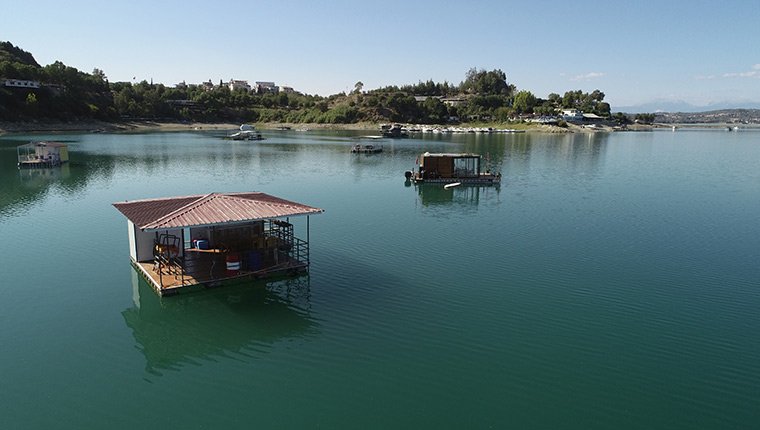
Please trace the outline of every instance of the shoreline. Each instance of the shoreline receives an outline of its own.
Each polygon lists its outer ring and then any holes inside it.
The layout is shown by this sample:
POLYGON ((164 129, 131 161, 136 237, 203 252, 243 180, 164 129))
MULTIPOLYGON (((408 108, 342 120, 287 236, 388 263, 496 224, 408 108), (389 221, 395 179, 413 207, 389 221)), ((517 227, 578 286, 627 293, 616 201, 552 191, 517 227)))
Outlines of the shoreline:
MULTIPOLYGON (((97 133, 162 132, 215 130, 236 131, 241 125, 229 123, 217 123, 142 121, 130 121, 108 122, 91 120, 78 122, 52 122, 30 121, 22 122, 0 121, 0 135, 22 133, 46 133, 85 132, 97 133)), ((606 125, 591 129, 580 125, 570 124, 566 127, 551 125, 517 123, 513 124, 477 123, 459 124, 462 127, 504 127, 513 128, 530 133, 545 133, 549 134, 568 133, 589 133, 618 131, 606 125)), ((381 123, 360 122, 348 124, 288 123, 255 123, 256 127, 262 130, 273 130, 284 127, 296 130, 338 130, 361 131, 379 131, 381 123)), ((629 124, 626 131, 650 131, 657 128, 685 127, 689 124, 679 124, 667 125, 659 124, 651 125, 629 124)), ((724 125, 715 124, 711 127, 720 127, 724 125)))
MULTIPOLYGON (((6 121, 0 121, 0 134, 43 133, 88 132, 95 133, 106 132, 110 133, 190 131, 219 130, 234 131, 239 129, 240 124, 226 123, 202 123, 194 122, 190 123, 151 121, 130 121, 108 122, 91 120, 78 122, 6 121)), ((321 130, 378 131, 381 123, 359 122, 361 123, 341 124, 298 123, 255 123, 256 127, 262 130, 274 130, 284 127, 292 129, 321 130)), ((509 124, 505 126, 533 133, 562 133, 585 132, 590 131, 579 127, 573 126, 566 128, 535 124, 509 124)), ((495 124, 463 124, 459 126, 471 127, 494 126, 495 124)))

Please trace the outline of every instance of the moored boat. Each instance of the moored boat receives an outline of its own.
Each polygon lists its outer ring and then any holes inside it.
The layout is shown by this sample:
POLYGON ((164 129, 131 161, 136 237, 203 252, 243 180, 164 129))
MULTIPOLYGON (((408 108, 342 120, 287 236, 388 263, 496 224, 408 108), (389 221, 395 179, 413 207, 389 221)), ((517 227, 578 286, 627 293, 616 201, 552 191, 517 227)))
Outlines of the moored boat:
POLYGON ((240 131, 234 133, 225 137, 232 140, 264 140, 264 138, 258 130, 256 130, 254 126, 246 124, 240 125, 240 131))
POLYGON ((381 126, 382 137, 395 138, 405 138, 409 137, 408 131, 400 124, 395 124, 391 125, 385 124, 381 126))

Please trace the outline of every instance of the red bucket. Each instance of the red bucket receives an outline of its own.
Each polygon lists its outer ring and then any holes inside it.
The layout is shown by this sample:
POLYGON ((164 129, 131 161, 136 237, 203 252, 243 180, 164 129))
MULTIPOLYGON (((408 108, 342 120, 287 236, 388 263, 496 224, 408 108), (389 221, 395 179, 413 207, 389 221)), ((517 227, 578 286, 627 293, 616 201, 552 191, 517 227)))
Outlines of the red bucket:
POLYGON ((226 256, 226 267, 228 276, 234 276, 239 274, 241 267, 241 262, 240 257, 238 253, 231 253, 226 256))

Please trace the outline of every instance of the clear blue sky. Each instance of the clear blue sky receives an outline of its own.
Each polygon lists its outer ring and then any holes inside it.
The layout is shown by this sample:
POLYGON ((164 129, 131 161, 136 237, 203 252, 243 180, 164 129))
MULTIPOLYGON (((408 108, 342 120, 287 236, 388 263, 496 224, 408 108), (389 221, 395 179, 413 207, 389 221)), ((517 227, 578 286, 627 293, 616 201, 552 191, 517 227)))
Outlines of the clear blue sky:
POLYGON ((306 93, 328 95, 352 89, 358 80, 368 89, 389 85, 411 84, 430 79, 459 84, 469 68, 504 70, 509 82, 540 97, 577 89, 588 91, 600 89, 614 108, 659 100, 679 100, 698 105, 728 101, 738 104, 760 102, 760 4, 756 1, 609 1, 473 0, 469 2, 437 1, 329 1, 283 0, 270 2, 229 0, 225 2, 195 1, 19 1, 0 0, 0 38, 31 52, 42 66, 58 60, 84 71, 101 68, 111 81, 151 80, 169 85, 223 80, 273 81, 306 93))

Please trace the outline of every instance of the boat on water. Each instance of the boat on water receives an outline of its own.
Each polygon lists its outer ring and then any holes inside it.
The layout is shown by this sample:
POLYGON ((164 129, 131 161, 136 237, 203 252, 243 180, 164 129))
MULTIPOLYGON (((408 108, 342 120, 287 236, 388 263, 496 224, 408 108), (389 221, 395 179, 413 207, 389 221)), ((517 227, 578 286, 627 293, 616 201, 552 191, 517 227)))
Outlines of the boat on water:
POLYGON ((417 170, 405 171, 406 179, 415 183, 467 184, 484 185, 499 185, 501 180, 501 173, 495 173, 486 168, 486 172, 481 172, 482 156, 478 154, 468 153, 431 153, 427 152, 419 156, 417 170))
POLYGON ((383 151, 383 145, 365 144, 355 144, 351 149, 351 153, 363 153, 368 154, 379 153, 383 151))
POLYGON ((381 127, 382 137, 393 138, 405 138, 409 137, 408 131, 400 124, 391 124, 393 125, 386 124, 382 124, 381 127))
POLYGON ((242 124, 239 131, 229 135, 225 137, 232 140, 264 140, 264 138, 258 130, 256 130, 254 126, 246 124, 242 124))

